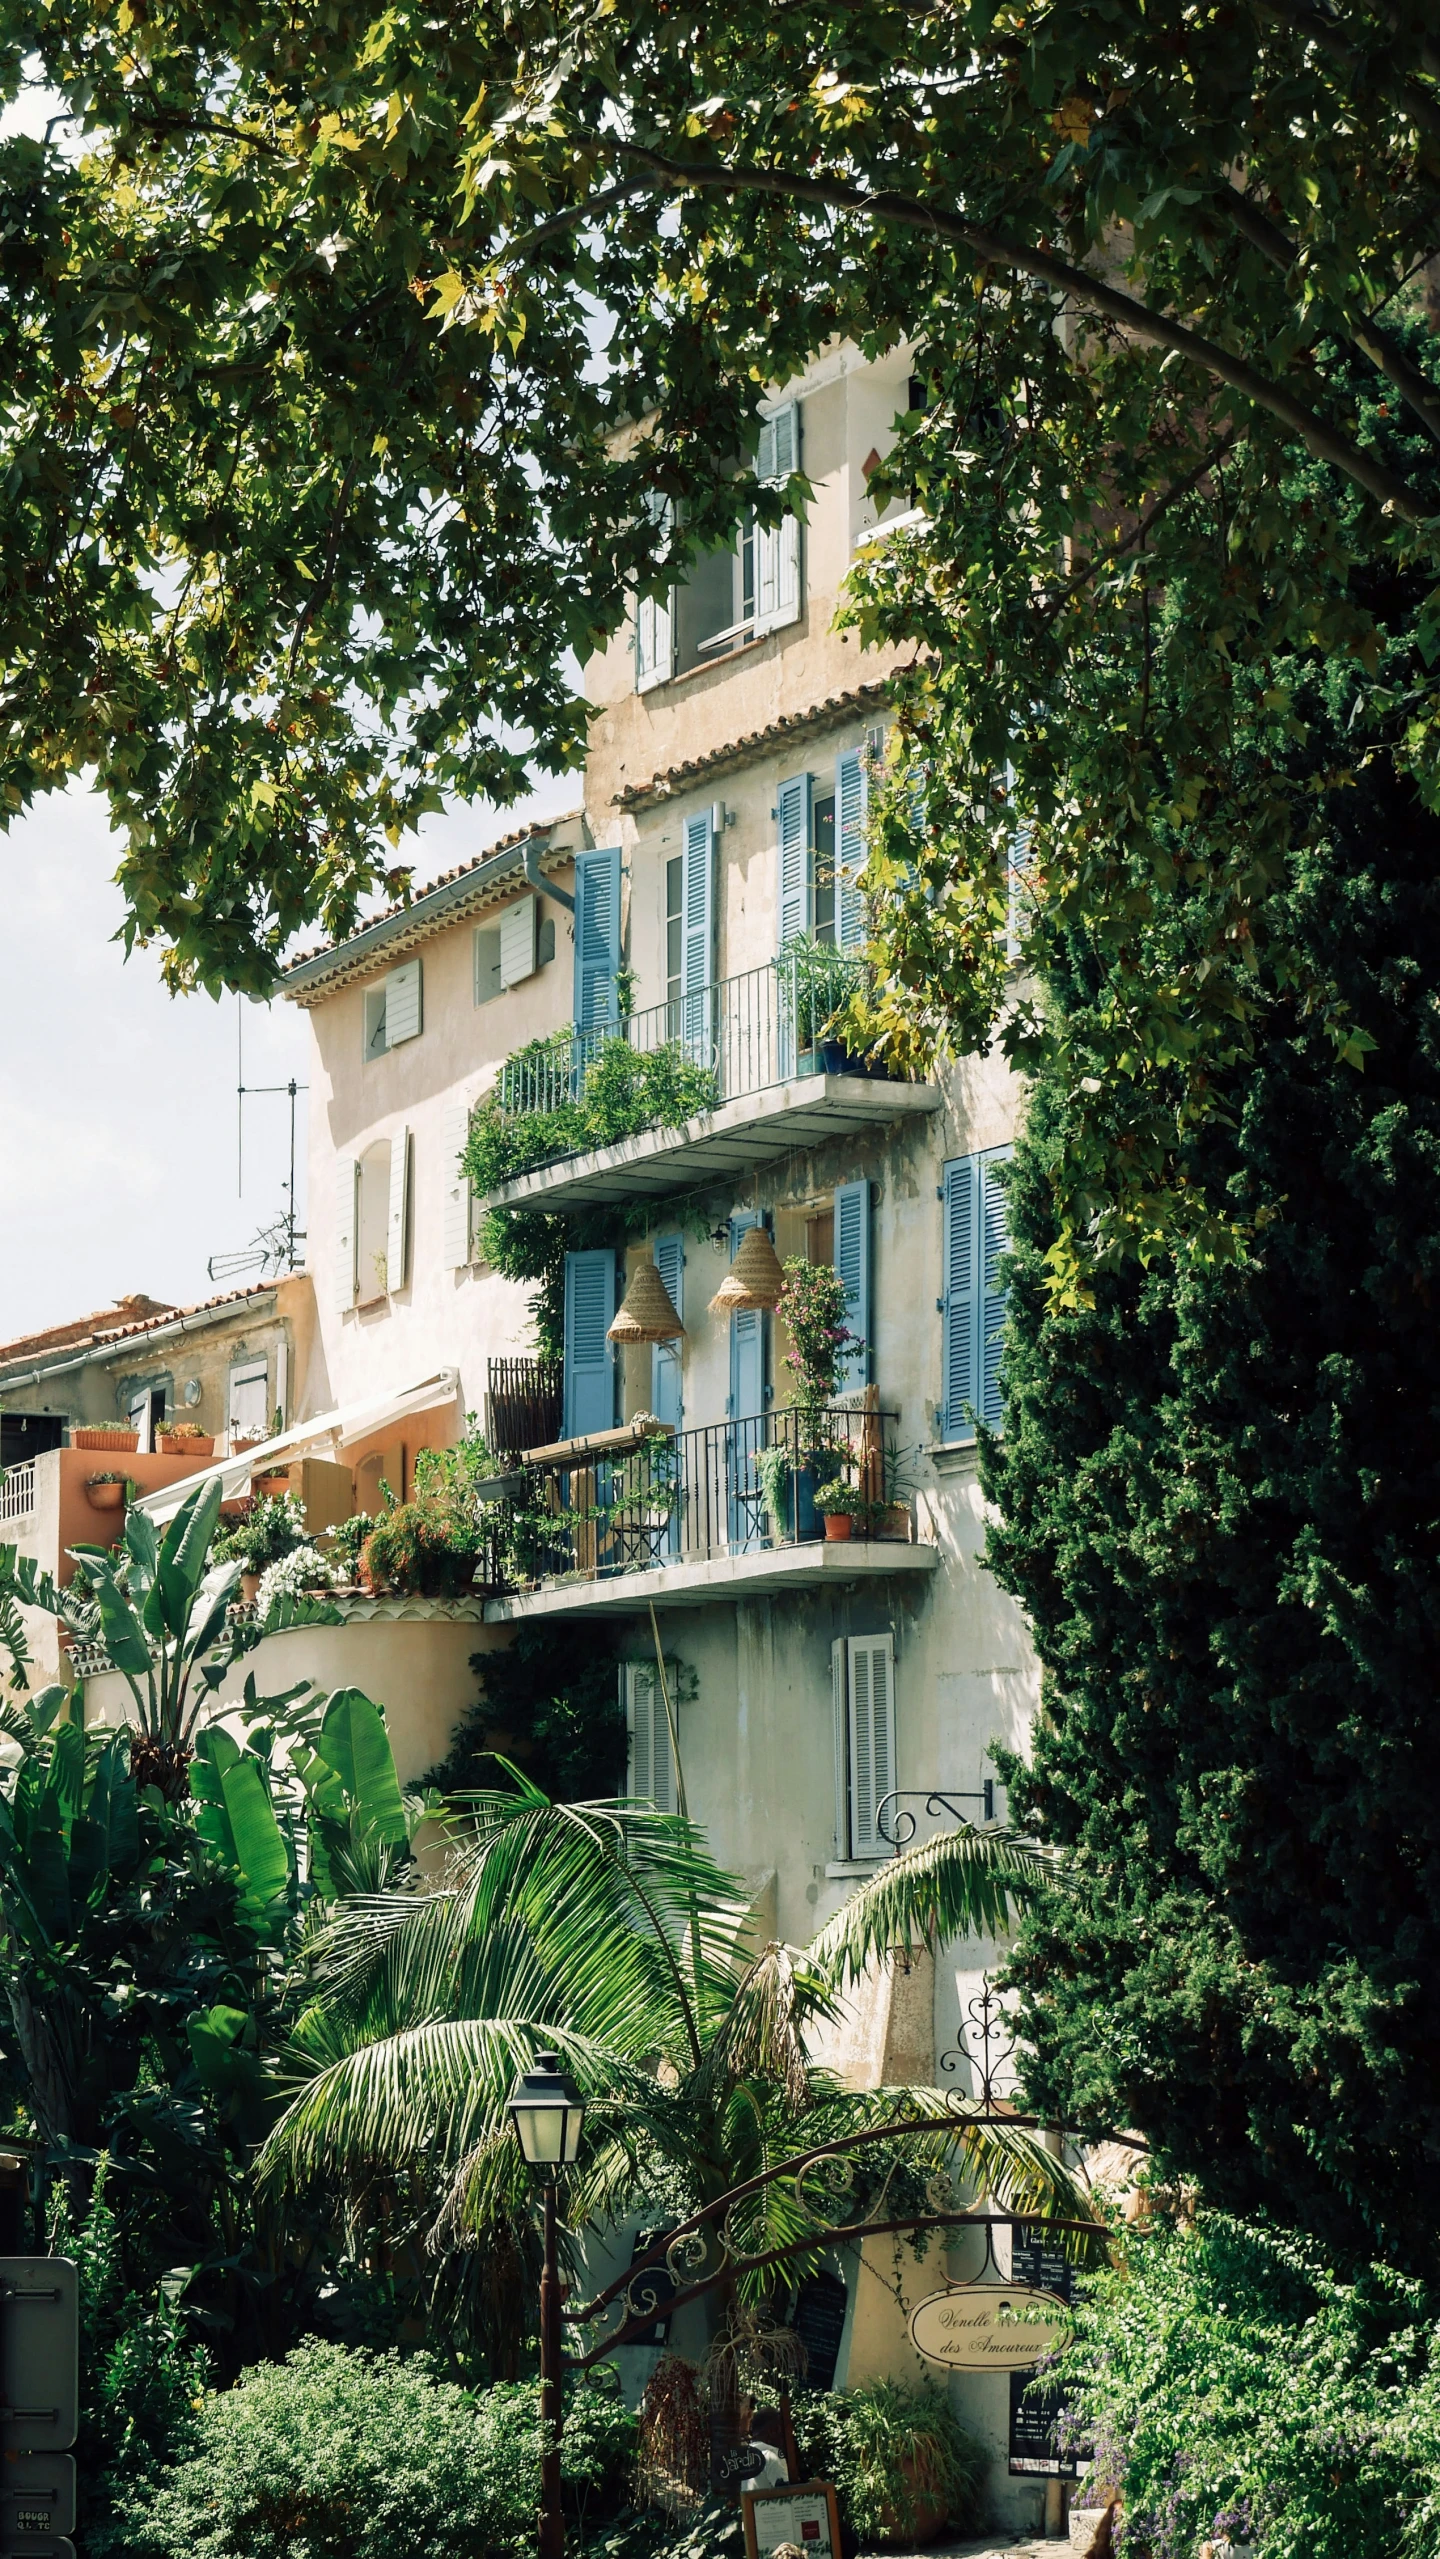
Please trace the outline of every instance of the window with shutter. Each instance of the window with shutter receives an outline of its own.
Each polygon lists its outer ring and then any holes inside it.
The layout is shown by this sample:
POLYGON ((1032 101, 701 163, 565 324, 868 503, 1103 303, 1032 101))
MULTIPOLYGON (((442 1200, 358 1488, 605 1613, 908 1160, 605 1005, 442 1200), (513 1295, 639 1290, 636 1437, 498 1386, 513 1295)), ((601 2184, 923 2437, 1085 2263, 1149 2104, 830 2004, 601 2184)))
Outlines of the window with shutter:
POLYGON ((847 1862, 851 1855, 849 1784, 848 1691, 846 1638, 834 1639, 831 1646, 835 1816, 834 1845, 836 1858, 847 1862))
POLYGON ((891 1854, 891 1843, 883 1836, 876 1818, 895 1784, 895 1720, 892 1636, 888 1634, 847 1638, 850 1839, 852 1856, 857 1859, 880 1858, 891 1854))
POLYGON ((1003 1418, 1001 1377, 1005 1316, 1005 1290, 999 1269, 1009 1245, 1005 1197, 1000 1168, 1010 1158, 1010 1148, 990 1151, 980 1158, 980 1317, 977 1368, 979 1388, 976 1407, 987 1428, 1000 1429, 1003 1418))
POLYGON ((867 860, 866 824, 868 793, 867 767, 858 749, 838 755, 836 766, 836 943, 843 950, 859 949, 866 937, 865 904, 858 882, 867 860))
POLYGON ((442 1183, 442 1267, 451 1271, 468 1267, 471 1257, 471 1189, 461 1159, 469 1131, 469 1105, 464 1098, 448 1100, 441 1115, 442 1183))
POLYGON ((948 1440, 966 1435, 973 1429, 967 1417, 976 1395, 975 1362, 976 1290, 975 1286, 976 1160, 970 1155, 945 1164, 943 1184, 943 1230, 944 1286, 942 1301, 943 1437, 948 1440))
MULTIPOLYGON (((650 1804, 659 1814, 674 1814, 677 1804, 675 1761, 664 1697, 654 1663, 630 1662, 621 1665, 620 1674, 627 1721, 627 1797, 638 1803, 650 1804)), ((667 1658, 666 1675, 678 1726, 678 1710, 675 1706, 678 1664, 667 1658)))
POLYGON ((811 814, 812 784, 809 773, 789 777, 780 783, 777 796, 778 942, 782 952, 789 942, 813 928, 813 874, 811 814))
POLYGON ((232 1436, 257 1437, 267 1435, 270 1419, 268 1392, 268 1362, 260 1359, 235 1366, 230 1370, 228 1400, 228 1429, 232 1436))
POLYGON ((683 837, 682 1038, 701 1063, 709 1063, 713 1014, 715 835, 712 811, 686 818, 683 837))
POLYGON ((353 1158, 341 1158, 336 1165, 336 1248, 335 1291, 336 1303, 341 1312, 350 1309, 355 1303, 357 1280, 357 1164, 353 1158))
MULTIPOLYGON (((682 1342, 678 1341, 652 1344, 651 1411, 678 1433, 682 1425, 682 1342)), ((679 1231, 657 1235, 653 1240, 653 1256, 656 1268, 678 1316, 683 1317, 684 1237, 679 1231)), ((671 1523, 678 1529, 678 1519, 671 1523)))
POLYGON ((834 1264, 846 1288, 846 1325, 858 1344, 849 1350, 839 1381, 842 1392, 865 1387, 870 1378, 872 1337, 870 1184, 867 1180, 837 1186, 834 1195, 834 1264))
POLYGON ((402 1126, 391 1135, 390 1152, 386 1261, 386 1285, 391 1294, 406 1287, 409 1272, 410 1216, 410 1170, 411 1138, 409 1129, 402 1126))
POLYGON ((499 926, 501 985, 507 988, 522 981, 534 972, 536 965, 536 925, 537 899, 532 895, 521 900, 502 914, 499 926))
POLYGON ((1001 1362, 1003 1349, 1005 1294, 1000 1268, 1008 1243, 1001 1169, 1012 1149, 1004 1146, 950 1161, 944 1170, 944 1272, 942 1351, 943 1371, 942 1436, 949 1441, 974 1438, 976 1413, 992 1429, 1002 1425, 1001 1362))
MULTIPOLYGON (((762 1544, 767 1536, 757 1460, 765 1411, 766 1317, 754 1308, 737 1310, 730 1317, 730 1388, 727 1411, 731 1422, 725 1438, 729 1541, 732 1552, 746 1552, 762 1544)), ((733 1263, 745 1232, 764 1221, 761 1211, 735 1211, 730 1220, 730 1258, 733 1263)))
POLYGON ((385 984, 385 1043, 390 1050, 420 1035, 422 1028, 422 965, 418 957, 387 973, 385 984))
POLYGON ((363 1025, 364 1057, 369 1061, 384 1055, 387 1050, 386 1005, 386 985, 382 984, 365 989, 363 997, 363 1025))
POLYGON ((474 1001, 478 1006, 497 998, 503 990, 501 970, 501 935, 498 928, 481 926, 474 930, 474 1001))
POLYGON ((610 1429, 614 1422, 615 1369, 613 1347, 606 1335, 616 1307, 616 1253, 607 1248, 567 1254, 565 1264, 565 1299, 563 1399, 563 1433, 568 1439, 610 1429))
MULTIPOLYGON (((798 519, 789 513, 778 526, 753 525, 748 578, 756 636, 797 619, 801 607, 800 530, 798 519)), ((791 402, 762 419, 756 459, 756 477, 770 485, 784 484, 799 467, 800 428, 798 403, 791 402)))
MULTIPOLYGON (((673 672, 674 650, 674 589, 666 588, 658 595, 641 596, 636 603, 634 628, 635 638, 636 690, 643 691, 667 680, 673 672)), ((656 526, 668 531, 673 517, 669 501, 654 495, 645 502, 656 526)))
POLYGON ((600 1029, 618 1020, 617 980, 621 957, 620 932, 621 853, 618 847, 578 853, 576 859, 574 942, 574 1018, 577 1031, 600 1029))

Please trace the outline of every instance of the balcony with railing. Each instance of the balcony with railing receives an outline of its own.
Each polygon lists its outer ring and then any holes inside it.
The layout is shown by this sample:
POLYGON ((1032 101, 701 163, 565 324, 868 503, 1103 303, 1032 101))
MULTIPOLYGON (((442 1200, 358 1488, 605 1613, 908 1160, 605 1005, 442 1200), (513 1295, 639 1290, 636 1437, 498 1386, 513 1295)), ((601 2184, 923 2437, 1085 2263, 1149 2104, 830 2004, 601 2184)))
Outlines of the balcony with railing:
POLYGON ((681 1431, 646 1425, 602 1434, 593 1441, 529 1453, 522 1488, 510 1477, 505 1496, 493 1506, 495 1567, 502 1591, 486 1608, 487 1618, 625 1611, 646 1603, 691 1604, 707 1595, 755 1595, 836 1580, 929 1572, 936 1550, 913 1543, 908 1506, 885 1499, 893 1476, 896 1415, 836 1407, 815 1418, 792 1409, 681 1431), (828 1535, 815 1494, 839 1477, 866 1507, 845 1539, 828 1535))
POLYGON ((16 1524, 33 1516, 36 1504, 36 1462, 32 1459, 0 1471, 0 1526, 16 1524))
POLYGON ((835 951, 810 945, 767 964, 621 1018, 533 1043, 507 1061, 485 1113, 507 1171, 485 1190, 487 1205, 599 1203, 673 1191, 699 1179, 753 1172, 757 1164, 851 1128, 933 1111, 941 1098, 935 1088, 871 1072, 827 1028, 859 976, 859 961, 835 951))

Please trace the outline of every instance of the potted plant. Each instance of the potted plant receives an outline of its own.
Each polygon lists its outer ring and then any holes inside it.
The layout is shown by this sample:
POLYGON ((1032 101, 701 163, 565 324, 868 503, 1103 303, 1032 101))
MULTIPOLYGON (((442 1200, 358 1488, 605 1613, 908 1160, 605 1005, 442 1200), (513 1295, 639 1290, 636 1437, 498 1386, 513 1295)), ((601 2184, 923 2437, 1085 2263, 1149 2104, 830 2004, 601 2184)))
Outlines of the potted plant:
POLYGON ((166 1424, 158 1435, 158 1452, 170 1456, 185 1456, 196 1460, 209 1459, 214 1453, 214 1438, 195 1422, 179 1421, 166 1424))
POLYGON ((88 1501, 97 1511, 117 1511, 125 1507, 129 1479, 122 1471, 102 1470, 88 1477, 85 1486, 88 1501))
POLYGON ((870 1524, 870 1515, 875 1506, 865 1500, 840 1476, 816 1489, 814 1496, 815 1510, 822 1520, 825 1539, 832 1542, 850 1539, 857 1529, 863 1534, 870 1524))
POLYGON ((792 1343, 783 1360, 794 1380, 789 1454, 792 1477, 790 1500, 794 1536, 802 1542, 816 1534, 816 1484, 837 1474, 840 1460, 825 1418, 855 1338, 845 1323, 847 1300, 844 1282, 832 1263, 813 1264, 794 1256, 784 1263, 785 1280, 778 1306, 792 1343))
POLYGON ((215 1561, 238 1562, 241 1568, 241 1592, 246 1605, 253 1608, 265 1568, 309 1542, 303 1509, 293 1497, 285 1493, 277 1498, 253 1497, 232 1525, 220 1533, 214 1544, 215 1561))
POLYGON ((812 933, 802 933, 791 938, 774 964, 789 981, 784 991, 792 1011, 796 1070, 799 1074, 834 1073, 858 1071, 842 1041, 826 1036, 832 1020, 859 982, 862 967, 857 957, 819 939, 812 933))
POLYGON ((133 1427, 77 1427, 71 1431, 71 1447, 93 1451, 103 1451, 134 1454, 138 1445, 138 1431, 133 1427))

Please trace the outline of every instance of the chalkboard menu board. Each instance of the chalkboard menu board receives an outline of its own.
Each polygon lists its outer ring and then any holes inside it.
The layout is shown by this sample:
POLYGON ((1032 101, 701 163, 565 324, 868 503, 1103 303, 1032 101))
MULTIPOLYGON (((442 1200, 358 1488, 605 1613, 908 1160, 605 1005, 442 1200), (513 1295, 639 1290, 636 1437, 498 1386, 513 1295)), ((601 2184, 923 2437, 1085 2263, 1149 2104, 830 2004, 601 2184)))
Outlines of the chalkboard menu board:
POLYGON ((1011 2279, 1049 2291, 1068 2304, 1074 2296, 1074 2268, 1047 2238, 1043 2225, 1016 2223, 1012 2227, 1011 2279))
POLYGON ((1009 2475, 1033 2475, 1074 2478, 1077 2474, 1077 2455, 1073 2452, 1063 2457, 1058 2454, 1054 2428, 1063 2399, 1063 2388, 1059 2383, 1034 2387, 1031 2372, 1018 2372, 1010 2374, 1009 2475))
MULTIPOLYGON (((1078 2461, 1073 2453, 1062 2459, 1056 2449, 1054 2427, 1063 2396, 1061 2384, 1032 2388, 1033 2369, 1010 2375, 1009 2474, 1076 2477, 1078 2461)), ((1042 2225, 1015 2223, 1012 2228, 1011 2268, 1014 2279, 1048 2291, 1067 2303, 1074 2299, 1074 2268, 1048 2238, 1042 2225)))
POLYGON ((845 2285, 834 2276, 822 2271, 806 2279, 799 2287, 791 2324, 806 2350, 804 2378, 809 2387, 827 2391, 833 2388, 848 2299, 845 2285))

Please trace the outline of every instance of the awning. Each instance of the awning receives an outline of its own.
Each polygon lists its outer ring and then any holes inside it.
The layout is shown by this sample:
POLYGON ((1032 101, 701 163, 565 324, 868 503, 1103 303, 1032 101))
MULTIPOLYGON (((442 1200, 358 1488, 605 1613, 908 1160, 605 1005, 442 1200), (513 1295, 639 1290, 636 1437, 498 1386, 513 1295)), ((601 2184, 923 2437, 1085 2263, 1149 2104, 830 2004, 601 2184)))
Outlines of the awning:
POLYGON ((446 1366, 397 1391, 377 1395, 324 1413, 251 1447, 236 1456, 220 1460, 145 1497, 135 1505, 160 1525, 173 1517, 187 1496, 200 1484, 218 1479, 225 1500, 247 1493, 253 1475, 275 1459, 336 1452, 412 1414, 428 1411, 456 1400, 460 1383, 458 1369, 446 1366))

